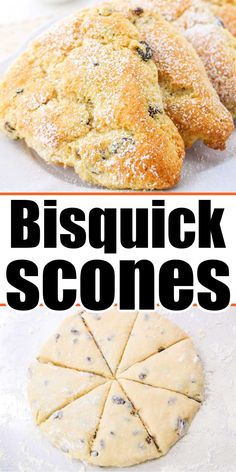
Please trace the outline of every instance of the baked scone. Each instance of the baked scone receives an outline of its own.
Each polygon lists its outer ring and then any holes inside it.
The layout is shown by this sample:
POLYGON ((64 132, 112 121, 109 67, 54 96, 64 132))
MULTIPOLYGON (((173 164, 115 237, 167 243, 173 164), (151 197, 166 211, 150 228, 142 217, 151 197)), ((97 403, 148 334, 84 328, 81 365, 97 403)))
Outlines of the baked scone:
POLYGON ((224 26, 229 30, 232 35, 236 37, 236 0, 207 0, 209 3, 214 14, 222 21, 224 26))
POLYGON ((149 45, 142 41, 136 27, 119 12, 110 12, 102 7, 84 11, 64 20, 31 44, 26 51, 11 68, 0 87, 0 127, 13 139, 24 139, 45 161, 73 167, 83 180, 110 188, 149 189, 159 189, 173 187, 179 180, 184 154, 184 143, 175 126, 164 112, 161 93, 158 83, 158 73, 156 65, 152 60, 153 53, 149 45), (154 114, 149 110, 158 110, 154 114))
POLYGON ((102 313, 92 313, 83 311, 66 319, 46 344, 41 350, 37 361, 30 366, 28 378, 28 394, 34 420, 49 441, 69 456, 98 466, 113 467, 125 467, 158 458, 166 453, 187 431, 195 415, 200 408, 203 397, 203 372, 200 360, 188 335, 174 324, 156 313, 128 312, 120 312, 115 308, 102 313), (98 351, 97 357, 107 363, 107 370, 101 369, 96 362, 94 345, 98 351))
POLYGON ((158 69, 159 83, 163 97, 164 108, 166 113, 176 125, 187 147, 191 146, 198 139, 203 140, 205 144, 215 149, 224 149, 226 142, 234 127, 231 115, 222 104, 207 75, 201 60, 192 46, 176 28, 160 16, 150 11, 138 7, 140 4, 139 0, 131 1, 134 8, 129 8, 126 1, 122 0, 110 5, 111 7, 121 10, 138 29, 144 41, 148 43, 154 52, 153 57, 158 69))
POLYGON ((165 19, 172 22, 185 36, 188 41, 193 45, 203 62, 208 75, 222 102, 231 113, 233 117, 236 117, 236 40, 227 29, 223 27, 222 22, 213 14, 209 5, 201 0, 142 0, 142 7, 150 9, 163 15, 165 19))

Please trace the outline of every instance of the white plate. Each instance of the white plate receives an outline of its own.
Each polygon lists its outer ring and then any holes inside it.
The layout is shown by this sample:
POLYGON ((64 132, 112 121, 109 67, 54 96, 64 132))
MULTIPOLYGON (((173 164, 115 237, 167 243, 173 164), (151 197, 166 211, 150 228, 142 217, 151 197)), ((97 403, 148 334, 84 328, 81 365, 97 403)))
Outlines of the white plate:
MULTIPOLYGON (((18 142, 12 142, 2 134, 0 136, 0 154, 2 161, 0 180, 0 191, 30 191, 34 192, 41 191, 75 192, 80 191, 103 191, 105 190, 85 183, 70 169, 65 169, 45 163, 37 154, 32 152, 25 146, 18 142)), ((235 179, 236 171, 236 130, 235 130, 228 143, 227 150, 223 152, 211 150, 201 143, 196 143, 191 150, 187 152, 180 183, 174 190, 183 192, 204 191, 215 192, 226 191, 231 192, 236 191, 235 179)), ((0 64, 0 76, 2 76, 15 57, 12 58, 0 64)), ((30 40, 37 35, 42 29, 31 36, 30 40)), ((25 45, 19 49, 18 53, 23 52, 25 45)))
MULTIPOLYGON (((177 323, 192 336, 204 364, 206 379, 206 400, 192 424, 189 433, 175 445, 165 457, 130 469, 117 469, 122 472, 235 472, 236 460, 236 356, 236 328, 235 323, 236 309, 232 308, 226 313, 206 313, 195 308, 187 312, 167 315, 170 319, 177 323)), ((71 461, 60 451, 52 447, 33 424, 26 396, 26 372, 29 365, 36 355, 40 347, 50 334, 54 333, 58 324, 65 315, 49 312, 44 308, 39 308, 29 313, 13 313, 2 307, 0 320, 0 472, 103 472, 116 472, 115 469, 103 469, 84 465, 78 461, 71 461)))

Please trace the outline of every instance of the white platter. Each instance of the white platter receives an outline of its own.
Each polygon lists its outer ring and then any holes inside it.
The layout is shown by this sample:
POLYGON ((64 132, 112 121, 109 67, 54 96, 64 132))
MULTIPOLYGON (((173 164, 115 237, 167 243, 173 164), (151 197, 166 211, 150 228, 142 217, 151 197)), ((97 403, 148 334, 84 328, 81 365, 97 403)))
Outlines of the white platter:
MULTIPOLYGON (((17 192, 69 192, 104 191, 104 189, 84 183, 71 169, 65 169, 55 166, 47 164, 38 156, 21 143, 17 142, 12 142, 1 133, 0 136, 0 157, 1 161, 0 186, 0 191, 17 192)), ((194 145, 192 149, 188 150, 184 165, 181 179, 179 185, 172 191, 185 192, 231 192, 236 191, 236 131, 235 129, 228 143, 227 149, 223 152, 211 150, 199 142, 194 145)), ((12 57, 8 60, 0 63, 0 78, 1 78, 15 57, 12 57)), ((24 50, 26 43, 19 49, 18 54, 24 50)), ((36 36, 42 29, 39 30, 32 35, 30 39, 36 36)), ((47 24, 44 29, 50 25, 47 24)))

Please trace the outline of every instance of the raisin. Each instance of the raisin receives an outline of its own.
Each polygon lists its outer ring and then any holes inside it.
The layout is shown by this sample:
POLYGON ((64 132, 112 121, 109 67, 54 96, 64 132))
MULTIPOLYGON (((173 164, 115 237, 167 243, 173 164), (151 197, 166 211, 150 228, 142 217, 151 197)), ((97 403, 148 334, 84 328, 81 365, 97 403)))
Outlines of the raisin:
POLYGON ((58 341, 61 336, 58 332, 55 336, 56 343, 58 341))
POLYGON ((119 150, 124 151, 125 151, 126 146, 127 145, 125 144, 134 146, 135 144, 135 142, 132 137, 128 136, 125 136, 120 139, 121 140, 116 141, 109 146, 109 152, 113 154, 117 154, 119 150))
POLYGON ((99 455, 98 451, 94 451, 96 450, 92 451, 91 452, 91 456, 96 457, 99 455))
POLYGON ((77 329, 72 328, 71 331, 71 333, 78 336, 80 333, 77 329))
POLYGON ((57 412, 54 416, 54 421, 56 419, 60 420, 63 416, 63 412, 61 411, 57 412))
POLYGON ((86 360, 89 362, 93 361, 92 360, 92 358, 88 356, 87 358, 86 356, 86 360))
POLYGON ((133 12, 136 16, 141 16, 144 12, 144 10, 140 7, 138 7, 134 9, 133 12))
POLYGON ((224 22, 217 16, 216 17, 217 25, 222 27, 225 28, 224 22))
POLYGON ((148 435, 145 440, 147 440, 145 441, 149 444, 151 444, 152 440, 152 437, 149 435, 148 435))
POLYGON ((163 112, 161 108, 157 105, 151 106, 153 105, 149 105, 148 110, 149 115, 153 118, 158 114, 162 114, 163 112))
POLYGON ((188 427, 188 421, 180 417, 178 417, 177 420, 177 425, 176 429, 179 436, 183 436, 187 431, 188 427))
POLYGON ((140 373, 139 375, 139 379, 142 380, 144 380, 147 376, 148 375, 144 373, 140 373))
POLYGON ((4 126, 5 126, 6 131, 10 133, 14 132, 17 130, 8 122, 6 122, 4 126))
POLYGON ((112 402, 119 405, 124 405, 126 402, 123 398, 119 396, 113 395, 112 398, 112 402))
POLYGON ((141 47, 137 47, 137 51, 140 56, 142 59, 142 60, 146 62, 153 58, 153 52, 150 46, 144 41, 140 41, 140 43, 141 47))
POLYGON ((115 436, 115 433, 112 431, 110 431, 110 435, 115 436))

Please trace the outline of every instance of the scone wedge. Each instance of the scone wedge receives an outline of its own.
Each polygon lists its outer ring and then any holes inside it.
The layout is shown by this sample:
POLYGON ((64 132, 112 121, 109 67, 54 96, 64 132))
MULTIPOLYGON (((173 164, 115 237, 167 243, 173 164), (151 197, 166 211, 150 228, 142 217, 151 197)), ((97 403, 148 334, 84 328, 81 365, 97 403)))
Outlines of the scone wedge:
POLYGON ((142 421, 137 411, 135 411, 133 405, 128 398, 126 394, 117 381, 113 381, 103 412, 103 415, 99 425, 97 433, 91 449, 91 464, 102 466, 117 466, 121 467, 133 465, 144 461, 159 458, 162 454, 158 446, 149 434, 142 421))
POLYGON ((190 147, 196 140, 201 140, 208 146, 215 149, 224 149, 227 141, 234 127, 232 117, 230 113, 221 102, 206 72, 204 65, 193 47, 180 31, 162 17, 153 11, 143 9, 143 3, 136 0, 132 0, 128 3, 124 0, 110 3, 110 8, 115 8, 122 12, 137 28, 143 40, 147 42, 153 51, 153 59, 158 67, 159 84, 161 89, 165 111, 177 127, 184 141, 186 147, 190 147))
POLYGON ((81 460, 89 460, 90 456, 90 450, 93 439, 96 433, 108 394, 111 387, 111 382, 106 382, 63 408, 57 411, 52 415, 45 422, 41 423, 40 427, 42 431, 52 444, 71 456, 81 460))
POLYGON ((151 436, 158 445, 164 455, 187 431, 189 426, 200 407, 199 403, 183 395, 163 389, 140 384, 126 380, 121 380, 120 382, 124 390, 127 394, 129 398, 131 398, 135 408, 141 416, 151 436))
POLYGON ((203 397, 203 372, 200 360, 190 339, 185 339, 171 346, 163 351, 153 355, 142 361, 135 364, 125 371, 118 375, 118 379, 125 379, 143 383, 151 386, 158 387, 181 393, 197 401, 202 401, 203 397))
POLYGON ((145 0, 141 3, 143 8, 148 8, 163 15, 165 19, 172 22, 183 33, 185 37, 193 46, 202 60, 208 75, 223 104, 231 113, 233 117, 236 117, 236 40, 232 34, 223 26, 221 21, 214 14, 208 4, 200 0, 145 0))
POLYGON ((142 40, 136 27, 119 12, 110 12, 103 8, 97 8, 81 12, 63 21, 34 41, 10 69, 0 87, 0 127, 9 137, 22 139, 44 159, 48 162, 65 166, 72 166, 82 179, 94 184, 116 189, 162 189, 174 186, 179 181, 184 155, 184 143, 174 124, 164 112, 162 96, 158 82, 158 70, 152 59, 153 53, 150 47, 142 40))
POLYGON ((39 424, 47 419, 56 411, 64 407, 79 397, 84 395, 96 387, 106 382, 106 380, 101 376, 86 372, 81 372, 68 368, 59 367, 52 364, 48 364, 36 362, 30 366, 28 373, 29 380, 28 383, 28 397, 33 415, 34 421, 39 424))

